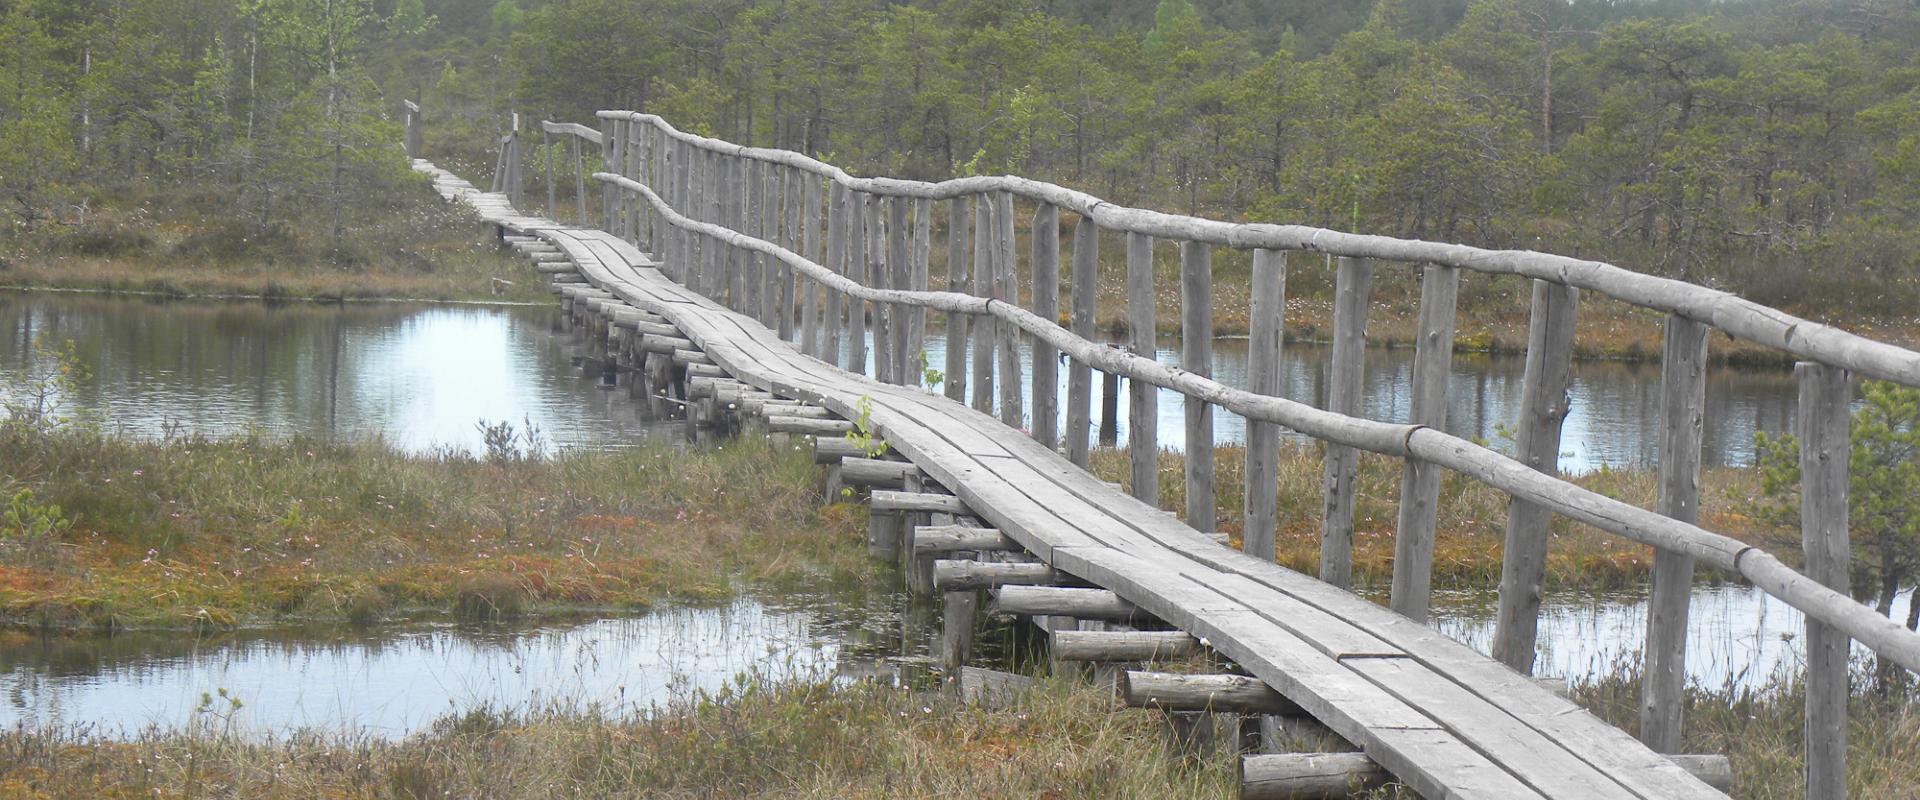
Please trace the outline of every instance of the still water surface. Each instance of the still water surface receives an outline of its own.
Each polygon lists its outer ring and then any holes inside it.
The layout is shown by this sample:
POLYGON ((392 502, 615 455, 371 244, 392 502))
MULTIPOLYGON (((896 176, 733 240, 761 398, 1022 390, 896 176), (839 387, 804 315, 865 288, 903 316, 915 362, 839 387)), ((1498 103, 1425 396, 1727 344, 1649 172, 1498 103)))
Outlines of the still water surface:
MULTIPOLYGON (((238 719, 257 730, 363 728, 376 735, 402 735, 450 711, 480 706, 534 710, 550 702, 598 703, 613 709, 645 709, 699 689, 716 690, 742 673, 809 680, 888 671, 924 659, 927 644, 898 599, 854 601, 822 597, 743 601, 722 609, 670 610, 644 616, 518 628, 439 626, 403 629, 245 632, 203 640, 181 635, 129 635, 110 639, 13 637, 0 644, 0 724, 88 723, 116 730, 189 721, 203 694, 224 688, 244 703, 238 719)), ((181 431, 383 438, 404 449, 478 448, 477 420, 531 421, 557 446, 613 447, 645 437, 685 437, 682 424, 649 421, 625 391, 609 391, 581 368, 572 336, 555 332, 551 308, 186 302, 0 292, 0 388, 42 359, 35 345, 72 340, 92 373, 70 400, 73 408, 136 436, 181 431)), ((1696 592, 1688 665, 1691 680, 1709 686, 1757 686, 1798 669, 1799 613, 1750 588, 1705 586, 1696 592)), ((1658 409, 1657 367, 1583 361, 1576 364, 1562 466, 1571 470, 1652 464, 1658 409)), ((1637 659, 1647 617, 1642 597, 1549 597, 1541 622, 1540 672, 1579 678, 1611 673, 1617 662, 1637 659)), ((1751 460, 1753 431, 1781 429, 1791 421, 1794 391, 1788 372, 1720 370, 1709 375, 1705 461, 1737 465, 1751 460)), ((1515 412, 1523 363, 1514 358, 1461 356, 1454 363, 1449 429, 1495 441, 1515 412)), ((1406 418, 1412 350, 1368 351, 1365 414, 1379 420, 1406 418)), ((1437 597, 1435 626, 1485 652, 1491 638, 1491 594, 1437 597)), ((1289 345, 1283 391, 1302 401, 1322 402, 1328 373, 1325 347, 1289 345)), ((1231 385, 1245 385, 1246 345, 1229 339, 1217 345, 1213 373, 1231 385)), ((1161 393, 1162 445, 1178 447, 1182 416, 1178 396, 1161 393)), ((1220 413, 1216 430, 1221 441, 1239 441, 1244 422, 1220 413)), ((942 364, 943 341, 928 342, 929 363, 942 364)), ((1157 357, 1174 363, 1178 352, 1168 346, 1157 357)))

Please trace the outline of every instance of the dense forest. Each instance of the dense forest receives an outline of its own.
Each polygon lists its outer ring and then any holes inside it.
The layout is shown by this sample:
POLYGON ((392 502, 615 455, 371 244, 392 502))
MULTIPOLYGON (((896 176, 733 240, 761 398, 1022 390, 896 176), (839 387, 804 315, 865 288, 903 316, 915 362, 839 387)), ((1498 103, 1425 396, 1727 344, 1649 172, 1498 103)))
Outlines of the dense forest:
POLYGON ((1218 0, 217 0, 0 0, 0 187, 14 228, 58 223, 106 186, 190 184, 233 191, 233 211, 266 228, 294 215, 338 228, 341 211, 404 179, 395 118, 402 97, 426 106, 430 155, 475 171, 509 111, 585 122, 595 108, 630 107, 655 111, 686 130, 810 152, 859 172, 930 178, 971 173, 1018 173, 1073 185, 1120 202, 1235 219, 1282 221, 1599 257, 1822 313, 1912 313, 1920 262, 1920 4, 1909 0, 1649 0, 1379 0, 1372 2, 1218 0))

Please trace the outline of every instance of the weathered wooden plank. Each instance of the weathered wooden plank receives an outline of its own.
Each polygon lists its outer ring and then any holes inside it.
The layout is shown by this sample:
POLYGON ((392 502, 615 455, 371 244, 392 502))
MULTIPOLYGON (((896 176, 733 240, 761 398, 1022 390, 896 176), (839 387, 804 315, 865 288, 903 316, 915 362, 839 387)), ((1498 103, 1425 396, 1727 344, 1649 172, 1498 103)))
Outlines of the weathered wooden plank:
MULTIPOLYGON (((1433 551, 1438 519, 1438 497, 1441 466, 1410 458, 1403 463, 1390 607, 1413 620, 1425 621, 1429 608, 1433 551)), ((1418 337, 1414 365, 1411 424, 1444 429, 1446 421, 1448 380, 1450 373, 1459 280, 1457 268, 1429 265, 1423 275, 1418 337)))
MULTIPOLYGON (((1665 320, 1663 353, 1659 480, 1655 510, 1674 519, 1694 523, 1698 517, 1700 457, 1702 444, 1708 327, 1672 314, 1665 320)), ((1674 753, 1680 748, 1684 697, 1686 644, 1694 558, 1688 554, 1656 549, 1651 581, 1647 638, 1643 653, 1640 740, 1655 752, 1674 753)))
MULTIPOLYGON (((1328 387, 1327 411, 1358 417, 1363 392, 1365 335, 1371 294, 1372 266, 1368 259, 1341 258, 1336 269, 1334 332, 1328 387)), ((1354 494, 1358 460, 1357 448, 1331 443, 1326 446, 1323 497, 1323 529, 1320 556, 1320 579, 1343 588, 1350 585, 1354 494)))
MULTIPOLYGON (((1557 472, 1561 427, 1568 409, 1567 392, 1577 300, 1575 289, 1545 281, 1534 282, 1526 368, 1523 375, 1521 419, 1517 423, 1515 453, 1520 463, 1549 476, 1557 472)), ((1510 506, 1507 522, 1493 657, 1524 674, 1531 674, 1534 661, 1538 615, 1547 551, 1551 510, 1515 497, 1510 506)))
MULTIPOLYGON (((1157 388, 1144 382, 1130 381, 1128 428, 1131 490, 1133 496, 1150 505, 1158 505, 1157 388)), ((1136 355, 1149 359, 1154 358, 1157 348, 1157 330, 1153 267, 1153 239, 1142 234, 1128 233, 1126 250, 1128 313, 1131 351, 1136 355)))
POLYGON ((1547 796, 1604 800, 1638 800, 1638 796, 1558 742, 1538 736, 1537 732, 1490 702, 1414 660, 1403 658, 1344 658, 1343 665, 1369 679, 1404 702, 1422 710, 1476 749, 1496 756, 1495 761, 1547 796))
MULTIPOLYGON (((1797 428, 1799 434, 1801 482, 1801 525, 1807 577, 1841 593, 1849 586, 1849 486, 1851 381, 1845 369, 1803 361, 1794 368, 1798 385, 1797 428)), ((1846 763, 1849 684, 1848 637, 1810 614, 1806 621, 1806 721, 1804 731, 1806 795, 1807 800, 1839 800, 1847 796, 1846 763)))
MULTIPOLYGON (((1043 203, 1036 208, 1031 224, 1031 308, 1036 315, 1046 320, 1057 320, 1059 316, 1059 213, 1057 207, 1043 203)), ((1047 343, 1036 341, 1033 348, 1029 393, 1032 399, 1031 436, 1049 449, 1058 444, 1058 351, 1047 343)))
MULTIPOLYGON (((1281 390, 1285 303, 1286 255, 1280 252, 1262 249, 1252 253, 1251 332, 1247 370, 1248 391, 1277 397, 1281 390)), ((1245 520, 1243 530, 1243 551, 1263 559, 1274 559, 1278 523, 1278 458, 1279 428, 1274 423, 1250 420, 1248 424, 1244 496, 1245 520)))
MULTIPOLYGON (((1082 216, 1075 226, 1070 283, 1071 330, 1076 336, 1091 340, 1095 337, 1098 263, 1099 228, 1092 220, 1082 216)), ((1091 446, 1092 424, 1092 374, 1090 366, 1083 360, 1074 359, 1069 362, 1066 440, 1067 457, 1072 463, 1083 468, 1088 465, 1091 446)))

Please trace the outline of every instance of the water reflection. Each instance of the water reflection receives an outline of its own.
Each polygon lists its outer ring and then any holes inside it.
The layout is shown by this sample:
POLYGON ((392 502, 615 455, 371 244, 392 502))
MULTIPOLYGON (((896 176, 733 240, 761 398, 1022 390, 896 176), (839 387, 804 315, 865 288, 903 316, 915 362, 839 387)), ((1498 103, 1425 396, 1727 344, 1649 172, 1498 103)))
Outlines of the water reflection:
POLYGON ((137 435, 157 435, 171 428, 217 436, 260 430, 274 435, 379 436, 404 449, 418 451, 440 446, 479 448, 478 419, 531 421, 557 445, 609 446, 669 427, 641 419, 642 407, 621 391, 606 391, 576 365, 570 336, 553 334, 551 308, 451 306, 176 301, 0 292, 0 386, 36 358, 34 344, 71 340, 93 376, 78 386, 72 405, 137 435))
POLYGON ((243 703, 236 720, 247 729, 266 733, 312 728, 397 736, 420 729, 439 716, 480 706, 510 710, 539 709, 551 703, 599 706, 614 713, 641 713, 697 690, 714 691, 749 673, 773 679, 824 680, 843 672, 866 677, 904 653, 924 653, 924 638, 903 638, 898 597, 767 602, 743 600, 718 609, 674 609, 638 616, 523 627, 437 625, 373 630, 337 628, 242 632, 203 640, 184 634, 128 634, 111 637, 53 637, 15 635, 0 650, 0 725, 51 726, 86 723, 108 732, 187 723, 204 695, 223 689, 243 703))

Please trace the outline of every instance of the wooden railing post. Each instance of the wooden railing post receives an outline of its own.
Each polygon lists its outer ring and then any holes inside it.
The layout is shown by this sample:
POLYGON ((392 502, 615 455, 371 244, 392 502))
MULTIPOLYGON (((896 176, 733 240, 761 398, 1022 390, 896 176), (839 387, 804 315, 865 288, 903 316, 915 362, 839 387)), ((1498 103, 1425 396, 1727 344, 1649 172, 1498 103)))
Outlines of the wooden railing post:
MULTIPOLYGON (((866 225, 867 245, 868 285, 877 289, 893 288, 888 260, 887 197, 872 194, 868 199, 866 225)), ((892 304, 875 301, 872 305, 873 375, 880 382, 895 383, 894 370, 896 363, 893 352, 892 326, 895 310, 892 304)))
MULTIPOLYGON (((617 173, 616 154, 617 120, 601 120, 601 171, 617 173)), ((600 184, 602 198, 600 223, 602 228, 617 235, 617 226, 619 193, 615 192, 610 184, 600 184)))
MULTIPOLYGON (((1032 312, 1049 321, 1058 321, 1059 208, 1051 204, 1041 202, 1036 208, 1031 226, 1032 312)), ((1036 340, 1033 347, 1031 383, 1032 409, 1031 434, 1036 441, 1050 449, 1056 448, 1058 441, 1058 351, 1052 346, 1036 340)))
MULTIPOLYGON (((706 193, 704 199, 707 207, 705 221, 718 225, 724 225, 728 223, 727 206, 730 197, 725 188, 733 174, 726 157, 714 151, 704 151, 707 155, 704 166, 707 179, 706 193)), ((709 243, 707 265, 708 275, 704 294, 718 302, 722 300, 730 278, 728 266, 731 255, 728 248, 715 240, 709 243)))
MULTIPOLYGON (((911 289, 913 268, 910 263, 911 231, 909 226, 910 198, 902 196, 888 197, 888 211, 889 224, 887 232, 888 266, 891 286, 897 289, 911 289)), ((896 384, 911 386, 918 385, 918 370, 913 368, 914 354, 910 350, 912 308, 905 305, 894 305, 890 314, 890 333, 893 362, 890 371, 896 384)))
MULTIPOLYGON (((1412 619, 1425 623, 1429 608, 1433 551, 1437 527, 1439 486, 1442 468, 1432 463, 1406 458, 1402 470, 1391 595, 1391 608, 1412 619)), ((1430 264, 1424 268, 1412 389, 1413 393, 1410 423, 1440 429, 1446 427, 1447 397, 1456 318, 1459 269, 1430 264)))
MULTIPOLYGON (((871 220, 867 195, 854 191, 849 197, 848 210, 848 268, 847 277, 857 283, 868 284, 868 242, 867 229, 871 220)), ((852 373, 867 374, 867 313, 865 300, 848 296, 849 337, 850 349, 847 367, 852 373)))
MULTIPOLYGON (((1186 371, 1204 377, 1211 377, 1213 325, 1212 316, 1211 247, 1203 242, 1187 241, 1181 243, 1182 366, 1186 371)), ((1217 507, 1215 491, 1215 461, 1212 405, 1188 395, 1184 400, 1186 522, 1200 532, 1213 532, 1217 527, 1217 507)))
POLYGON ((581 139, 576 136, 568 135, 576 193, 576 215, 579 227, 589 227, 588 215, 586 199, 586 186, 583 172, 584 162, 583 147, 581 139))
MULTIPOLYGON (((1847 370, 1814 362, 1800 362, 1795 369, 1799 390, 1797 418, 1800 446, 1802 542, 1806 557, 1806 576, 1830 589, 1845 594, 1849 585, 1849 487, 1851 382, 1847 370)), ((1806 720, 1804 728, 1806 799, 1811 800, 1841 800, 1847 796, 1846 766, 1850 639, 1846 635, 1809 615, 1806 619, 1806 720)))
MULTIPOLYGON (((1697 523, 1709 327, 1672 313, 1665 320, 1662 382, 1659 481, 1655 511, 1686 523, 1697 523)), ((1655 550, 1640 700, 1641 741, 1658 753, 1680 753, 1686 669, 1686 647, 1694 563, 1692 555, 1665 549, 1655 550)))
MULTIPOLYGON (((626 122, 619 119, 603 119, 602 123, 604 160, 603 171, 624 175, 626 150, 624 145, 626 122)), ((616 191, 610 186, 602 186, 607 198, 608 215, 603 221, 607 232, 621 238, 626 238, 626 228, 628 196, 625 192, 616 191)))
MULTIPOLYGON (((924 292, 930 289, 930 261, 933 205, 929 198, 915 198, 913 202, 914 226, 911 247, 909 284, 911 289, 924 292)), ((919 385, 922 377, 921 358, 924 353, 927 310, 923 307, 915 306, 908 309, 909 318, 907 344, 908 361, 911 374, 909 380, 912 385, 919 385)))
POLYGON ((512 112, 512 122, 506 167, 505 190, 509 203, 518 209, 522 202, 522 165, 523 157, 520 138, 521 128, 521 120, 519 112, 512 112))
MULTIPOLYGON (((1533 469, 1551 475, 1556 474, 1561 431, 1568 408, 1568 384, 1577 299, 1575 288, 1535 279, 1520 413, 1515 442, 1515 458, 1533 469)), ((1552 512, 1542 506, 1516 499, 1509 505, 1492 657, 1525 674, 1531 674, 1534 662, 1539 609, 1552 512)))
MULTIPOLYGON (((972 405, 975 410, 988 414, 993 413, 995 348, 997 320, 990 315, 982 314, 973 321, 973 374, 972 405)), ((990 194, 973 195, 974 218, 973 293, 980 297, 994 297, 994 203, 990 194)))
MULTIPOLYGON (((675 140, 672 150, 674 162, 673 179, 676 211, 684 215, 692 215, 692 182, 691 145, 675 140)), ((673 227, 674 248, 673 275, 684 286, 693 287, 694 250, 691 237, 685 229, 673 227)))
MULTIPOLYGON (((1279 395, 1281 388, 1284 330, 1286 255, 1283 251, 1256 248, 1252 255, 1251 300, 1251 339, 1249 345, 1248 390, 1263 395, 1279 395)), ((1249 419, 1246 451, 1243 551, 1266 561, 1274 561, 1277 526, 1277 494, 1279 425, 1249 419)))
MULTIPOLYGON (((969 316, 958 312, 947 312, 945 320, 945 335, 946 343, 944 385, 945 396, 959 404, 967 401, 967 351, 969 316)), ((966 293, 969 284, 968 243, 969 230, 966 198, 957 196, 948 201, 947 248, 947 291, 966 293)))
MULTIPOLYGON (((1096 334, 1095 307, 1097 296, 1099 229, 1090 217, 1082 215, 1075 226, 1072 256, 1070 331, 1082 338, 1092 340, 1096 334)), ((1092 432, 1092 374, 1090 365, 1076 358, 1069 363, 1068 388, 1067 454, 1070 461, 1081 468, 1088 467, 1092 432)))
MULTIPOLYGON (((995 299, 1016 306, 1020 305, 1016 268, 1013 194, 1009 191, 1000 191, 992 196, 995 209, 994 249, 995 299)), ((1000 417, 1003 423, 1019 429, 1025 422, 1021 398, 1021 373, 1017 349, 1019 333, 1015 325, 996 325, 1000 383, 1000 417)))
MULTIPOLYGON (((784 169, 785 227, 788 246, 810 260, 819 261, 812 249, 813 239, 808 221, 806 201, 806 190, 809 174, 797 168, 784 169)), ((799 331, 813 321, 812 316, 796 308, 800 287, 796 286, 796 275, 792 268, 782 263, 775 265, 779 310, 777 316, 779 334, 783 340, 797 342, 809 337, 799 331)))
MULTIPOLYGON (((1364 349, 1372 279, 1371 260, 1341 257, 1336 272, 1334 326, 1327 410, 1358 417, 1364 385, 1364 349)), ((1323 499, 1323 530, 1320 555, 1320 579, 1343 588, 1350 586, 1354 491, 1359 452, 1353 447, 1328 443, 1325 448, 1323 499)))
MULTIPOLYGON (((1137 380, 1129 380, 1129 446, 1131 490, 1136 498, 1150 505, 1158 505, 1157 387, 1137 380)), ((1153 239, 1147 235, 1129 231, 1126 244, 1128 312, 1131 347, 1135 355, 1152 360, 1157 352, 1157 329, 1153 267, 1153 239)))
MULTIPOLYGON (((760 225, 764 196, 762 186, 761 162, 740 156, 722 156, 728 167, 728 178, 732 186, 727 192, 727 217, 724 226, 754 238, 766 238, 760 225)), ((732 308, 743 315, 758 318, 761 286, 757 276, 758 254, 730 246, 728 259, 724 262, 728 273, 726 283, 732 308)))
POLYGON ((542 151, 545 163, 545 180, 547 192, 545 213, 549 218, 557 219, 557 194, 554 173, 554 148, 552 138, 550 134, 543 125, 542 130, 542 151))
MULTIPOLYGON (((822 257, 820 251, 821 201, 819 181, 809 172, 799 171, 795 173, 802 199, 801 222, 803 229, 801 236, 804 255, 810 260, 821 263, 822 257)), ((800 277, 798 289, 802 292, 801 303, 800 341, 802 352, 813 357, 825 359, 820 347, 819 314, 820 290, 814 281, 800 277)))
MULTIPOLYGON (((827 219, 826 265, 830 270, 844 275, 846 271, 849 213, 847 188, 838 183, 829 181, 827 185, 829 196, 827 219)), ((827 362, 842 367, 848 363, 842 349, 843 333, 848 319, 843 312, 844 296, 839 291, 823 286, 825 328, 822 346, 827 362)))

